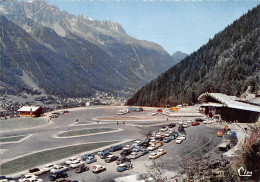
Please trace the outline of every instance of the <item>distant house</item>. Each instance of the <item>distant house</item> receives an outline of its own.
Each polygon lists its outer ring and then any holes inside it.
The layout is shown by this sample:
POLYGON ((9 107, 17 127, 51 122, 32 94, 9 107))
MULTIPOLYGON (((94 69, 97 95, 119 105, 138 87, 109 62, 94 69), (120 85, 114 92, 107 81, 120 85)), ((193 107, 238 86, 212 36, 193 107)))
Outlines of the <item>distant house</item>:
POLYGON ((42 107, 32 106, 25 106, 21 107, 20 109, 18 109, 19 114, 20 112, 20 116, 25 116, 40 117, 43 113, 43 109, 42 107))
POLYGON ((258 121, 260 114, 260 106, 253 104, 244 102, 235 96, 229 96, 225 94, 217 93, 205 93, 199 96, 198 100, 202 103, 201 107, 201 111, 205 114, 210 116, 211 117, 215 115, 221 115, 221 118, 226 121, 230 121, 249 122, 254 122, 258 121))

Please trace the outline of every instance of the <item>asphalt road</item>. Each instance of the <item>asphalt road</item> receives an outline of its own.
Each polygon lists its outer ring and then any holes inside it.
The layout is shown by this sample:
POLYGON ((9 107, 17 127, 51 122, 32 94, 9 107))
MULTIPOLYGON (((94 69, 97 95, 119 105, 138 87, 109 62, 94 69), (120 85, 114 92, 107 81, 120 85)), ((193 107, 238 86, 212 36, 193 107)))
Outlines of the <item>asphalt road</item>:
MULTIPOLYGON (((138 139, 143 140, 148 132, 155 131, 161 128, 162 125, 152 126, 151 127, 133 126, 131 124, 145 121, 149 117, 144 117, 149 111, 140 112, 133 112, 126 115, 120 116, 116 114, 120 107, 91 107, 70 111, 70 113, 63 114, 59 117, 55 119, 52 119, 52 123, 46 126, 37 128, 12 131, 1 132, 1 137, 14 136, 19 135, 34 134, 34 136, 25 141, 18 143, 2 144, 0 145, 1 149, 9 149, 8 152, 0 153, 1 163, 6 160, 33 152, 80 143, 116 140, 125 140, 130 139, 134 140, 138 139), (54 138, 53 136, 59 132, 84 128, 102 128, 100 127, 113 128, 121 128, 122 131, 110 133, 72 138, 54 138), (98 124, 95 119, 97 118, 107 118, 120 117, 123 118, 128 117, 126 125, 121 124, 125 119, 118 120, 120 125, 116 124, 117 120, 106 121, 102 120, 98 124), (79 122, 89 122, 89 125, 75 125, 71 126, 76 120, 77 118, 79 122), (139 121, 134 121, 136 117, 139 121), (139 119, 143 117, 144 120, 139 119)), ((212 127, 202 124, 198 126, 193 126, 186 128, 187 138, 182 144, 176 144, 174 140, 161 147, 167 150, 167 154, 155 160, 155 161, 164 163, 164 169, 168 171, 176 171, 185 160, 189 160, 200 155, 205 156, 208 152, 212 156, 220 154, 216 148, 223 138, 216 137, 217 128, 212 127)), ((152 162, 148 158, 148 154, 138 159, 134 160, 134 169, 121 173, 116 172, 116 166, 115 162, 108 164, 104 163, 104 160, 98 158, 98 162, 93 164, 101 164, 107 166, 107 171, 97 174, 92 174, 91 170, 77 175, 74 170, 68 171, 69 179, 84 181, 113 181, 114 178, 127 175, 147 172, 143 164, 149 164, 152 162)), ((151 121, 160 123, 166 121, 166 117, 162 117, 158 119, 151 118, 151 121)), ((189 118, 169 118, 169 122, 173 122, 178 123, 180 120, 189 118)), ((48 173, 40 177, 45 181, 48 181, 48 173)), ((93 165, 89 165, 90 169, 93 165)), ((119 152, 114 153, 119 155, 119 152)))

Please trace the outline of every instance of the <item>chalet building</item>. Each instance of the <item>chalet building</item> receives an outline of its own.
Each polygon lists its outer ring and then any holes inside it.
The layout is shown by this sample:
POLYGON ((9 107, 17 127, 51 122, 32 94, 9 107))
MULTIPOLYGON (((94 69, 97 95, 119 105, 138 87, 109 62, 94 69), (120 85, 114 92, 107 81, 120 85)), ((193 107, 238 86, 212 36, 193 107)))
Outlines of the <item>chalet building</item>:
POLYGON ((235 96, 229 96, 224 94, 218 93, 205 93, 201 95, 200 95, 198 99, 202 104, 201 107, 201 111, 205 114, 210 116, 211 117, 215 115, 220 115, 222 119, 223 120, 227 121, 250 122, 255 122, 259 120, 260 118, 260 106, 255 104, 250 103, 246 103, 241 100, 235 96))
POLYGON ((32 106, 25 106, 21 107, 19 110, 18 108, 18 113, 19 111, 20 116, 27 116, 38 117, 42 116, 43 112, 43 108, 42 107, 32 106))

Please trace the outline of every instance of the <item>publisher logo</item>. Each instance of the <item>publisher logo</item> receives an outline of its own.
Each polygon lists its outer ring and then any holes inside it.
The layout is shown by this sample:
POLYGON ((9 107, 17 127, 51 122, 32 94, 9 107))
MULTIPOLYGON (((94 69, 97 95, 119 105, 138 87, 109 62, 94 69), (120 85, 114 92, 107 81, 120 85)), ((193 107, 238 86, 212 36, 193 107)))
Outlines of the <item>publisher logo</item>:
POLYGON ((248 171, 242 167, 241 166, 238 170, 239 177, 240 176, 244 176, 248 177, 252 176, 252 171, 248 171))

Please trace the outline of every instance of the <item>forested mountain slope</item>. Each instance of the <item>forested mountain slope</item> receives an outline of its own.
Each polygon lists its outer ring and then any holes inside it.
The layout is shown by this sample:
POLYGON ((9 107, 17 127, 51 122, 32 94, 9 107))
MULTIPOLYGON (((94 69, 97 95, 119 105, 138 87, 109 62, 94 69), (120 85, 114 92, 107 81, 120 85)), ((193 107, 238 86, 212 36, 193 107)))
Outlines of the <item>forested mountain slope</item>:
POLYGON ((249 85, 253 86, 253 91, 258 90, 260 85, 260 5, 259 5, 247 13, 227 27, 219 33, 215 35, 213 39, 179 63, 142 88, 131 98, 127 102, 128 105, 161 106, 168 104, 174 105, 178 103, 195 103, 199 95, 204 92, 216 92, 234 95, 238 96, 246 90, 249 85))

